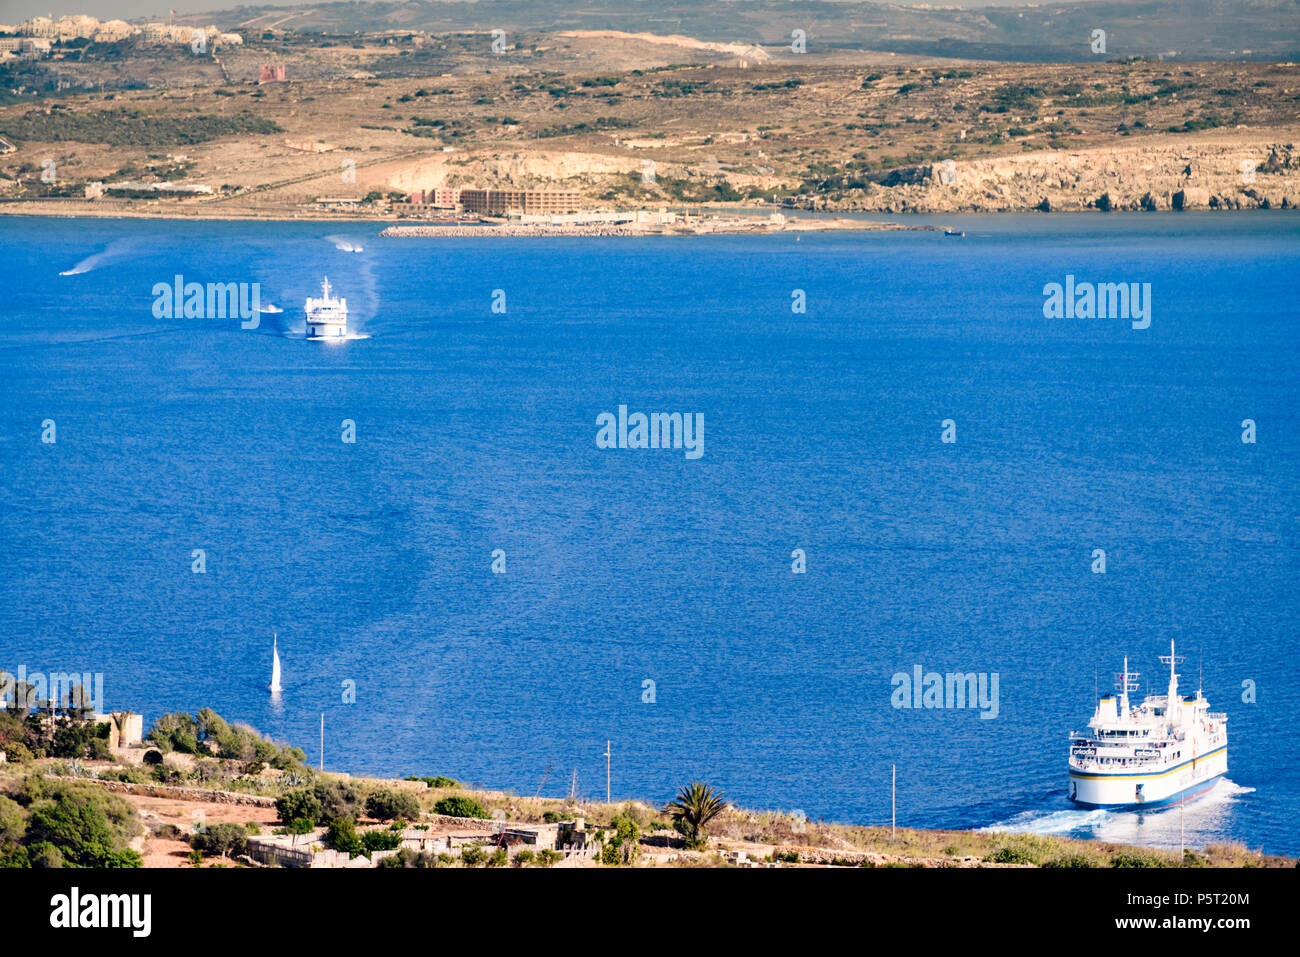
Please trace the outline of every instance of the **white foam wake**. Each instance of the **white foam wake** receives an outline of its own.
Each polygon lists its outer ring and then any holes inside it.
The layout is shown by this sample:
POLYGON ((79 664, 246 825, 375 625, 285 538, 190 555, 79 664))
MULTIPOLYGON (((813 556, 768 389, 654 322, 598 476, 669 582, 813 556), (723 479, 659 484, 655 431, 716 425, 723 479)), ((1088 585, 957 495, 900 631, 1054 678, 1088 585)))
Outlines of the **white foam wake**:
POLYGON ((1188 846, 1201 846, 1221 840, 1229 832, 1233 806, 1240 797, 1254 792, 1254 788, 1245 787, 1223 777, 1206 793, 1179 806, 1146 810, 1127 810, 1085 809, 1076 807, 1039 809, 1020 813, 1007 820, 979 829, 984 832, 1019 833, 1084 837, 1117 843, 1155 847, 1176 848, 1185 841, 1188 846))
POLYGON ((354 253, 363 251, 364 247, 355 241, 347 237, 337 236, 327 236, 326 239, 333 244, 335 249, 340 251, 354 253))
POLYGON ((103 250, 83 259, 70 269, 59 272, 59 276, 70 276, 83 274, 91 271, 102 265, 115 261, 124 257, 130 249, 132 244, 126 240, 115 240, 107 245, 103 250))
POLYGON ((1101 809, 1068 808, 1054 811, 1028 811, 1020 813, 1005 821, 979 829, 981 832, 1026 833, 1045 835, 1065 833, 1100 826, 1111 812, 1101 809))

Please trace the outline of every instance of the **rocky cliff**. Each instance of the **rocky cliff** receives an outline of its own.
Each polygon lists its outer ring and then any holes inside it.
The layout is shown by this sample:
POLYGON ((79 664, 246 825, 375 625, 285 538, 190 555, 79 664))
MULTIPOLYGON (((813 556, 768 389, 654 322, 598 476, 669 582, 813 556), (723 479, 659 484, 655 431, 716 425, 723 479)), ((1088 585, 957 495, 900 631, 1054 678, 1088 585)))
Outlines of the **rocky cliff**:
POLYGON ((881 175, 862 189, 843 193, 839 197, 810 199, 809 205, 819 209, 903 212, 1120 210, 1295 208, 1300 202, 1300 153, 1291 142, 1211 142, 1196 144, 1141 145, 1073 151, 1036 152, 1011 157, 945 162, 900 168, 881 175))

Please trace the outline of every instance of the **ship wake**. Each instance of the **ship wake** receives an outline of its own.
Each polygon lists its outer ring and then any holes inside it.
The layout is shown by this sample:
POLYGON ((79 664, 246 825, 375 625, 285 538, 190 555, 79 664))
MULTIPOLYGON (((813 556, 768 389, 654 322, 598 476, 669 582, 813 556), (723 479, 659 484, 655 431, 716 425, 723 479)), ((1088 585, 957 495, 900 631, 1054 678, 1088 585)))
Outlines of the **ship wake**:
POLYGON ((71 276, 84 274, 102 266, 126 257, 134 244, 127 240, 115 240, 107 245, 103 250, 83 259, 71 268, 60 272, 59 276, 71 276))
POLYGON ((979 829, 983 833, 999 832, 1071 837, 1142 846, 1177 849, 1182 841, 1193 848, 1228 839, 1230 818, 1234 807, 1242 796, 1253 793, 1255 789, 1243 786, 1223 777, 1206 793, 1179 806, 1158 809, 1124 811, 1070 807, 1050 807, 1024 811, 998 823, 979 829))

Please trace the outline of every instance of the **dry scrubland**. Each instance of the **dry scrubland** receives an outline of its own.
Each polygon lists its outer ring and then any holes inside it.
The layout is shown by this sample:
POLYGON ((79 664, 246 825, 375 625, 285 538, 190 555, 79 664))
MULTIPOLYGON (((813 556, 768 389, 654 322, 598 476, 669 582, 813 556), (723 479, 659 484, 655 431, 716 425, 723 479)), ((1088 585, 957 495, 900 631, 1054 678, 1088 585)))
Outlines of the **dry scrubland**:
POLYGON ((676 39, 590 33, 526 36, 504 56, 492 57, 481 34, 349 44, 295 37, 201 59, 148 47, 112 61, 57 61, 58 74, 75 85, 59 94, 14 98, 0 107, 0 134, 16 148, 0 157, 0 196, 4 210, 240 216, 317 215, 316 197, 369 198, 361 210, 391 216, 383 197, 438 185, 577 189, 593 207, 784 203, 806 208, 895 212, 980 210, 1294 207, 1300 200, 1300 72, 1295 64, 1137 61, 1015 66, 850 52, 819 56, 676 39), (217 195, 183 200, 123 197, 83 203, 85 182, 122 180, 209 185, 217 195), (253 84, 258 63, 286 62, 291 83, 253 84), (40 181, 46 159, 55 163, 55 183, 40 181), (75 91, 83 82, 105 83, 104 92, 75 91), (655 183, 642 182, 647 161, 654 163, 655 183))
MULTIPOLYGON (((709 825, 707 846, 697 851, 686 848, 664 809, 633 801, 612 803, 532 797, 461 787, 430 787, 423 781, 394 781, 321 774, 302 767, 288 772, 262 768, 249 775, 245 762, 170 753, 159 771, 140 765, 141 750, 126 750, 117 761, 67 761, 44 759, 0 767, 0 812, 10 805, 3 802, 27 793, 54 793, 60 784, 104 793, 106 801, 124 800, 130 810, 122 825, 123 837, 149 867, 240 866, 247 860, 210 853, 196 863, 189 838, 197 822, 235 824, 252 834, 270 835, 282 826, 272 805, 233 802, 281 795, 321 780, 351 783, 362 796, 380 789, 404 790, 415 796, 427 821, 438 821, 433 806, 446 797, 466 797, 508 821, 538 823, 549 813, 552 818, 579 818, 613 836, 617 818, 634 820, 638 829, 634 866, 669 867, 734 867, 737 850, 748 860, 784 866, 895 867, 1172 867, 1178 864, 1176 853, 1062 838, 960 831, 931 831, 900 828, 892 838, 890 828, 806 822, 789 814, 729 808, 709 825)), ((1236 845, 1215 845, 1186 854, 1185 867, 1295 867, 1295 860, 1262 855, 1236 845)), ((594 860, 574 861, 555 866, 605 866, 594 860)), ((0 813, 0 851, 5 839, 5 815, 0 813)), ((359 827, 387 827, 362 816, 359 827)))

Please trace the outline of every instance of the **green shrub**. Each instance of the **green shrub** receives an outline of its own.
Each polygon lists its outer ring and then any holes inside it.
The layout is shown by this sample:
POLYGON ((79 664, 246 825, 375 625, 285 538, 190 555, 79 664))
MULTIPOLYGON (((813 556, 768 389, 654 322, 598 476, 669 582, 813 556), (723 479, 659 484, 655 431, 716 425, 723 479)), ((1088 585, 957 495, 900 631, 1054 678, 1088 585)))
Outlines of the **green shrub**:
POLYGON ((382 850, 393 850, 401 847, 402 837, 400 833, 389 830, 369 830, 361 834, 361 842, 366 852, 371 853, 382 850))
POLYGON ((1094 868, 1099 866, 1093 858, 1081 853, 1074 852, 1065 854, 1045 862, 1042 866, 1046 868, 1060 869, 1071 868, 1094 868))
MULTIPOLYGON (((154 723, 146 737, 156 745, 158 750, 164 754, 173 751, 192 754, 198 752, 200 731, 198 722, 185 711, 161 715, 154 723)), ((158 761, 149 763, 162 763, 158 761)), ((148 754, 144 757, 148 760, 148 754)))
POLYGON ((129 840, 142 829, 134 808, 119 796, 85 787, 60 784, 52 787, 49 795, 33 804, 28 817, 25 839, 30 849, 38 851, 47 862, 54 857, 39 846, 48 844, 58 851, 59 859, 75 866, 104 868, 141 867, 143 862, 139 854, 128 847, 129 840))
POLYGON ((434 807, 434 812, 440 815, 458 817, 486 819, 490 818, 489 813, 474 799, 462 796, 455 796, 440 799, 434 807))
POLYGON ((530 850, 522 850, 517 853, 515 859, 516 865, 520 867, 525 867, 534 862, 535 858, 534 852, 530 850))
POLYGON ((294 818, 288 822, 284 829, 286 833, 295 837, 305 835, 311 832, 314 828, 314 821, 304 818, 294 818))
POLYGON ((100 779, 104 780, 117 781, 128 783, 143 783, 147 780, 146 775, 136 768, 109 768, 100 773, 100 779))
POLYGON ((20 806, 16 802, 0 794, 0 867, 21 847, 26 830, 25 817, 20 806))
POLYGON ((1062 852, 1060 843, 1052 839, 1032 834, 1003 835, 1005 839, 1002 847, 991 855, 985 857, 985 862, 1006 864, 1043 865, 1048 861, 1060 857, 1062 852))
POLYGON ((444 863, 443 859, 446 855, 435 856, 427 852, 416 852, 409 848, 401 848, 396 854, 380 860, 378 866, 385 868, 434 868, 450 862, 451 858, 447 857, 444 863))
POLYGON ((241 824, 226 822, 221 822, 207 825, 189 838, 192 848, 202 851, 205 855, 233 857, 247 853, 247 833, 241 824))
POLYGON ((38 842, 27 849, 30 867, 37 869, 51 869, 62 868, 65 862, 63 854, 58 847, 48 842, 38 842))
POLYGON ((333 849, 347 853, 351 856, 356 856, 363 853, 364 847, 357 833, 354 820, 349 817, 339 817, 334 819, 329 823, 325 839, 326 844, 333 849))
POLYGON ((327 823, 341 817, 356 818, 361 796, 357 788, 349 782, 328 778, 317 781, 312 788, 312 793, 320 805, 321 809, 318 819, 319 823, 327 823))
POLYGON ((419 818, 421 808, 418 799, 410 792, 384 788, 373 793, 367 798, 365 807, 368 815, 378 820, 411 819, 419 818))
POLYGON ((430 788, 459 788, 460 784, 455 780, 446 776, 439 775, 431 777, 409 776, 404 780, 413 781, 422 781, 427 784, 430 788))
POLYGON ((611 865, 630 864, 635 860, 639 852, 640 827, 630 813, 624 812, 613 819, 614 834, 606 836, 600 857, 603 864, 611 865))
POLYGON ((462 849, 461 856, 462 862, 467 866, 475 866, 482 863, 486 860, 486 854, 482 847, 477 845, 467 845, 462 849))
POLYGON ((1036 864, 1035 860, 1031 853, 1022 848, 1005 846, 985 858, 985 862, 1005 864, 1036 864))
POLYGON ((1122 851, 1114 854, 1111 859, 1111 867, 1116 868, 1161 868, 1168 865, 1162 858, 1155 855, 1139 851, 1122 851))
POLYGON ((297 819, 301 819, 313 824, 322 818, 322 804, 313 791, 303 788, 290 791, 275 800, 278 819, 283 823, 287 824, 297 819))

